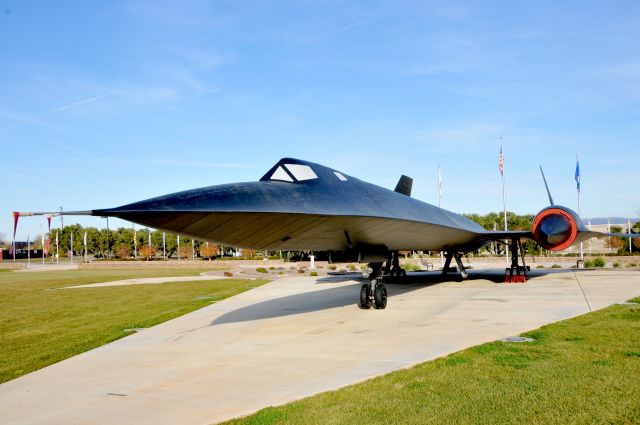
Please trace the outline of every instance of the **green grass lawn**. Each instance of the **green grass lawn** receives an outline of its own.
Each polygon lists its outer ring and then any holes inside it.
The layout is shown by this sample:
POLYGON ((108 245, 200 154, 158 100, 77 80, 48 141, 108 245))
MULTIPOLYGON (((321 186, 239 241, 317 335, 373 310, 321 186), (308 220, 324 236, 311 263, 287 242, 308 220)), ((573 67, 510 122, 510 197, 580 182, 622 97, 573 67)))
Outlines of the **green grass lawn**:
POLYGON ((228 422, 232 424, 359 424, 368 423, 437 424, 460 423, 468 424, 535 423, 625 424, 640 423, 640 306, 616 306, 546 326, 522 335, 536 338, 536 343, 510 343, 494 342, 478 346, 408 369, 392 373, 336 391, 328 392, 280 407, 264 409, 252 416, 228 422))
POLYGON ((130 334, 126 329, 149 327, 192 311, 214 302, 263 284, 267 280, 220 280, 168 283, 164 284, 54 290, 61 287, 140 277, 183 276, 197 275, 204 270, 192 269, 160 269, 140 270, 104 269, 25 273, 0 273, 0 382, 4 382, 120 338, 130 334))

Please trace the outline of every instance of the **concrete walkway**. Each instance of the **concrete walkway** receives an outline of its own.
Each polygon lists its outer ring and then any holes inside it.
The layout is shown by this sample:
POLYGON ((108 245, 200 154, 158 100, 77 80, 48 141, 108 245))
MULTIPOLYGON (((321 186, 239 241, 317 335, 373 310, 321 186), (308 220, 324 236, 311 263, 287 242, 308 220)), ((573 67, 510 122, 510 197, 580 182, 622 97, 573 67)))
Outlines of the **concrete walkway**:
POLYGON ((15 270, 15 272, 34 272, 57 271, 61 271, 76 270, 79 268, 78 264, 74 264, 64 263, 63 264, 47 263, 43 264, 35 262, 29 263, 31 264, 26 264, 24 269, 15 270))
POLYGON ((200 276, 153 277, 151 278, 136 278, 113 281, 86 284, 66 287, 59 289, 91 288, 98 287, 123 286, 147 284, 156 284, 193 281, 206 281, 224 279, 224 277, 215 275, 202 273, 200 276))
POLYGON ((389 285, 390 299, 386 310, 360 310, 356 305, 360 282, 333 277, 320 278, 296 277, 281 279, 4 384, 0 385, 0 422, 14 424, 208 424, 247 414, 270 405, 276 405, 349 384, 444 355, 474 345, 517 334, 545 324, 577 315, 640 295, 640 272, 616 272, 588 271, 541 274, 523 285, 495 283, 499 276, 482 271, 468 282, 440 282, 436 274, 422 275, 420 283, 389 285))

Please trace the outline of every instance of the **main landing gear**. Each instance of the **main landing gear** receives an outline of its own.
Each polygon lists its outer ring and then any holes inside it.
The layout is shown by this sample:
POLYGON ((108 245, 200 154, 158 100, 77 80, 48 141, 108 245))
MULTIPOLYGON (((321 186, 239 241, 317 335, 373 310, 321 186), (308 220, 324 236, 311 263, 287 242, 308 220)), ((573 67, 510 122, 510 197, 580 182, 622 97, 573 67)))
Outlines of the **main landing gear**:
POLYGON ((462 279, 465 279, 469 276, 462 262, 460 253, 454 252, 445 252, 445 263, 442 271, 442 275, 447 275, 449 270, 452 259, 455 259, 462 279))
POLYGON ((522 283, 526 282, 527 272, 530 271, 530 267, 525 264, 524 248, 520 239, 518 238, 512 238, 511 243, 511 265, 509 268, 505 268, 504 281, 506 283, 522 283), (519 255, 522 259, 522 265, 519 264, 518 257, 519 255))

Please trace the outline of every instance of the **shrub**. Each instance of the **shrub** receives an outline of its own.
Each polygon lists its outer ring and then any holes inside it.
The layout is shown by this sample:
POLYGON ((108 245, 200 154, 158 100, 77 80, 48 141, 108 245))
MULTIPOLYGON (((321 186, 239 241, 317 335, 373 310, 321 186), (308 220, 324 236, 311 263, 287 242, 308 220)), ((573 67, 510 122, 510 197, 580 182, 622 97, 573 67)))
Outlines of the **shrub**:
POLYGON ((558 264, 553 264, 551 267, 551 268, 556 269, 560 268, 562 267, 558 264))
POLYGON ((593 260, 594 266, 595 267, 596 267, 600 268, 605 267, 605 260, 601 257, 597 257, 593 260))
POLYGON ((403 263, 405 264, 401 264, 401 268, 407 271, 420 271, 421 269, 421 267, 415 264, 411 263, 403 263))
POLYGON ((258 267, 257 269, 256 267, 256 272, 263 273, 268 273, 268 270, 266 268, 262 267, 258 267))
POLYGON ((353 264, 349 264, 348 267, 349 270, 352 271, 356 271, 357 269, 357 267, 353 264))
POLYGON ((276 270, 276 267, 272 266, 268 268, 270 269, 268 270, 276 270))
POLYGON ((618 268, 620 267, 620 263, 618 262, 614 262, 613 265, 614 268, 618 268))
POLYGON ((132 252, 131 248, 127 245, 125 244, 121 244, 116 247, 114 251, 115 251, 115 256, 119 258, 126 258, 130 257, 132 252))
POLYGON ((629 263, 628 262, 627 267, 632 268, 637 267, 637 264, 635 263, 629 263))
POLYGON ((545 268, 545 266, 541 264, 540 264, 535 268, 541 269, 545 268))
POLYGON ((319 275, 318 274, 318 273, 314 271, 312 271, 311 273, 310 271, 310 276, 314 277, 319 275))
POLYGON ((334 265, 330 265, 327 267, 331 270, 336 270, 337 268, 338 267, 334 265))

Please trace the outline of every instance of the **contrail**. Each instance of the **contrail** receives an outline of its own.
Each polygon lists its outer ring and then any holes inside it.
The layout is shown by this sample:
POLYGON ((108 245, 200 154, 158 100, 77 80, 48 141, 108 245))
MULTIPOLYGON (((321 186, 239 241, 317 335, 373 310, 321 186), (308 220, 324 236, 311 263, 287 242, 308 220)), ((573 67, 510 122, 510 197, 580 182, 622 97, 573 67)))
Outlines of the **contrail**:
POLYGON ((319 34, 288 44, 287 47, 290 47, 305 44, 319 40, 323 38, 331 36, 338 33, 343 32, 355 27, 363 25, 369 23, 369 21, 357 21, 334 29, 323 33, 319 34))
POLYGON ((34 117, 19 121, 13 123, 1 128, 1 130, 6 130, 13 127, 23 124, 27 124, 45 117, 51 115, 76 107, 83 104, 94 102, 101 99, 107 95, 103 95, 79 101, 66 105, 53 109, 42 114, 34 117))

